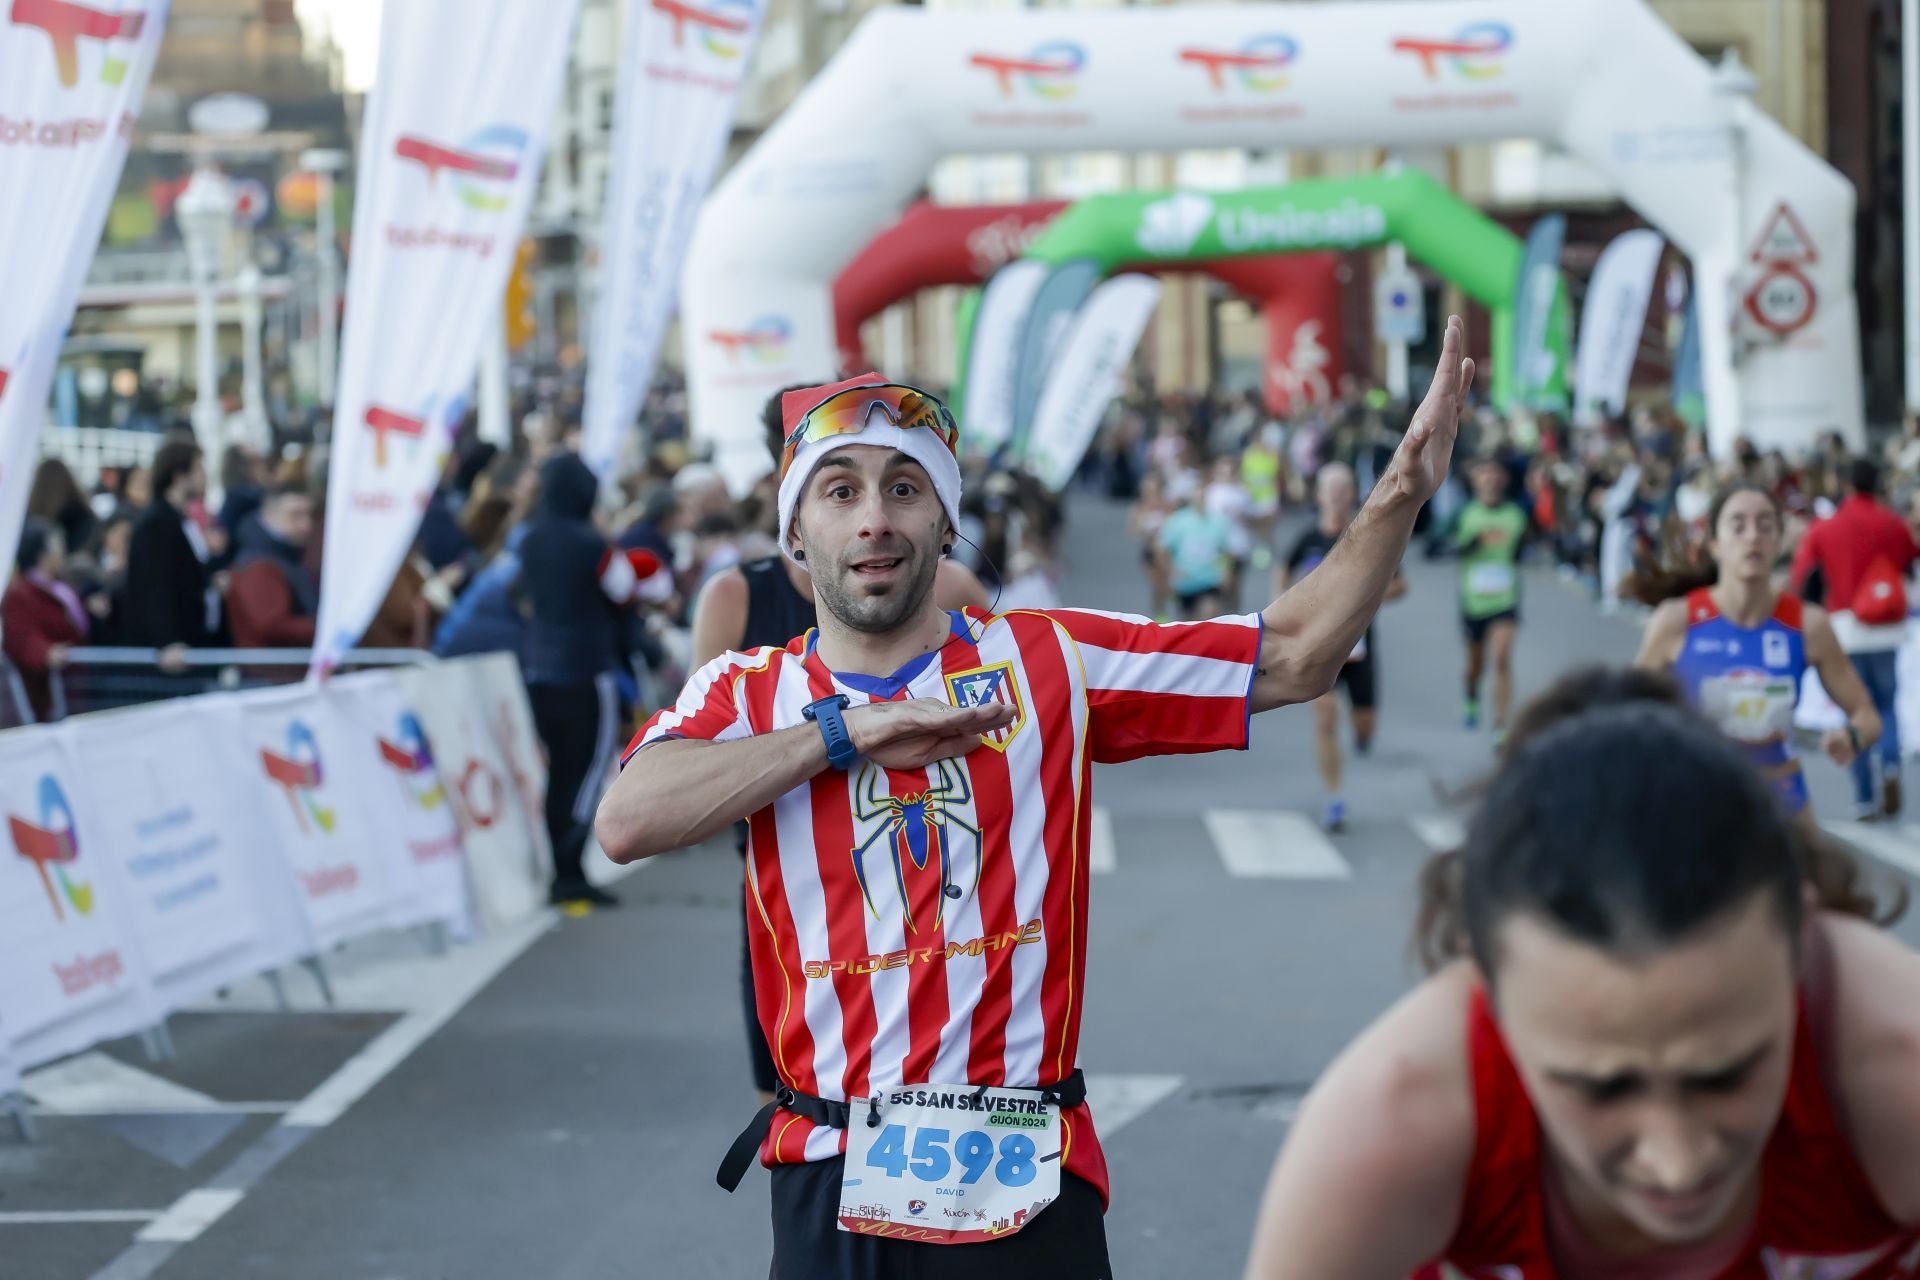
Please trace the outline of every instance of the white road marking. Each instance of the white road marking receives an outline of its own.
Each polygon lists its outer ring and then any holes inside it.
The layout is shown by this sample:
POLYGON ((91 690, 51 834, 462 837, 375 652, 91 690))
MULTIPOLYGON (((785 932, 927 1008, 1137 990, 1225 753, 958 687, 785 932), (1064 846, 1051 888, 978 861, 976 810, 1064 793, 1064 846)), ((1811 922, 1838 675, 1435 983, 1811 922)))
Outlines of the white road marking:
POLYGON ((35 1115, 78 1117, 101 1116, 118 1116, 131 1114, 162 1115, 284 1115, 299 1105, 295 1102, 227 1102, 209 1099, 205 1104, 185 1104, 174 1106, 144 1104, 134 1105, 109 1103, 75 1106, 34 1106, 32 1110, 35 1115))
POLYGON ((139 1231, 135 1238, 143 1242, 184 1243, 194 1240, 223 1216, 241 1200, 244 1193, 238 1190, 204 1188, 189 1192, 176 1201, 166 1212, 139 1231))
POLYGON ((1100 1134, 1107 1138, 1157 1105, 1181 1086, 1185 1077, 1174 1075, 1089 1075, 1086 1079, 1088 1103, 1100 1134))
POLYGON ((1424 844, 1433 852, 1447 852, 1460 848, 1465 842, 1465 824, 1457 817, 1447 814, 1417 815, 1408 819, 1409 825, 1424 844))
POLYGON ((108 1114, 218 1110, 221 1106, 213 1097, 142 1070, 96 1049, 23 1075, 21 1090, 42 1112, 66 1114, 108 1114))
POLYGON ((1319 827, 1305 815, 1292 811, 1256 811, 1208 810, 1203 817, 1217 850, 1231 875, 1244 878, 1351 879, 1352 869, 1319 827))
POLYGON ((363 1048, 289 1113, 284 1124, 317 1127, 332 1123, 441 1027, 519 955, 556 925, 556 915, 544 910, 473 945, 457 949, 412 973, 406 1006, 410 1011, 363 1048))
POLYGON ((1829 833, 1920 880, 1920 829, 1908 825, 1893 826, 1847 821, 1834 821, 1821 824, 1829 833))
POLYGON ((38 1211, 0 1212, 0 1226, 23 1225, 117 1224, 149 1223, 163 1216, 163 1210, 75 1210, 71 1211, 38 1211))
POLYGON ((1111 811, 1103 806, 1092 806, 1091 813, 1089 848, 1090 869, 1092 874, 1110 874, 1116 871, 1117 864, 1111 811))

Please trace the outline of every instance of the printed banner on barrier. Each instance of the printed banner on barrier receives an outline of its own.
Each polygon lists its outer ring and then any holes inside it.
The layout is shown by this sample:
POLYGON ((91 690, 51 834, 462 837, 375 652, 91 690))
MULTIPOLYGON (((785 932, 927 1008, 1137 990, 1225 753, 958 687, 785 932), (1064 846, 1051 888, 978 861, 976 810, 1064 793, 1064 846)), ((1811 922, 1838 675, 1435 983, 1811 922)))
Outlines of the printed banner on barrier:
POLYGON ((588 365, 581 455, 604 482, 610 478, 645 395, 678 290, 679 274, 695 219, 722 156, 765 7, 753 0, 697 5, 657 1, 629 5, 611 176, 601 235, 602 283, 593 321, 593 356, 588 365))
MULTIPOLYGON (((460 828, 434 746, 417 708, 408 700, 392 671, 357 673, 335 683, 335 704, 355 735, 347 765, 348 772, 363 777, 352 793, 367 805, 367 817, 374 830, 387 834, 394 898, 387 920, 394 927, 435 921, 450 924, 461 937, 470 934, 473 916, 468 893, 460 828)), ((447 684, 447 674, 434 672, 433 679, 447 684)))
POLYGON ((524 917, 545 902, 548 874, 543 857, 544 828, 538 811, 530 811, 505 753, 485 720, 486 701, 472 659, 460 658, 431 667, 401 668, 394 676, 409 706, 417 712, 446 787, 449 804, 459 823, 475 910, 484 929, 495 929, 524 917))
POLYGON ((347 767, 353 751, 369 753, 327 695, 309 686, 294 691, 268 690, 238 696, 242 734, 251 762, 243 784, 252 788, 266 815, 266 829, 289 863, 313 946, 320 949, 386 924, 394 893, 388 868, 393 856, 370 817, 364 786, 371 776, 347 767))
POLYGON ((79 803, 78 771, 57 730, 34 728, 7 732, 0 742, 0 898, 0 1002, 13 1044, 23 1045, 58 1027, 57 1043, 47 1041, 28 1051, 23 1066, 138 1027, 144 1020, 136 953, 125 944, 119 903, 113 901, 96 815, 79 803))
POLYGON ((261 919, 254 876, 246 851, 259 837, 248 788, 239 786, 216 750, 205 718, 165 704, 109 717, 78 717, 62 726, 75 758, 86 762, 85 778, 77 798, 100 844, 103 873, 119 892, 121 915, 144 960, 155 988, 169 1004, 195 999, 223 985, 258 972, 285 957, 264 955, 260 949, 261 919))
POLYGON ((421 512, 438 479, 473 381, 484 334, 497 313, 540 170, 541 154, 569 50, 577 0, 490 6, 478 21, 469 0, 410 0, 384 8, 378 78, 368 103, 361 144, 346 311, 332 436, 326 543, 313 669, 324 674, 361 638, 414 539, 421 512))
POLYGON ((498 653, 471 658, 466 668, 475 691, 475 700, 506 761, 514 785, 518 790, 530 819, 530 835, 541 866, 551 870, 551 848, 543 817, 548 780, 544 750, 533 719, 531 705, 516 661, 511 654, 498 653))
POLYGON ((82 282, 98 247, 164 29, 170 0, 14 0, 0 18, 0 224, 0 441, 0 565, 11 566, 22 525, 53 376, 82 282))

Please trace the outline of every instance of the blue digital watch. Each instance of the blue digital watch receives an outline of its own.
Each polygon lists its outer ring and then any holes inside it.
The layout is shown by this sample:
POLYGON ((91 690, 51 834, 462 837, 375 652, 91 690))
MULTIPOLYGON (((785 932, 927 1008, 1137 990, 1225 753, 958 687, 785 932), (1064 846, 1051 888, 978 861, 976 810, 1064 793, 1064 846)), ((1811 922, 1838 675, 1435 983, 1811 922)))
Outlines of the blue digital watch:
POLYGON ((842 694, 832 694, 807 705, 802 712, 803 719, 817 723, 826 746, 828 764, 843 771, 851 768, 859 758, 859 754, 845 725, 842 713, 850 704, 849 698, 842 694))

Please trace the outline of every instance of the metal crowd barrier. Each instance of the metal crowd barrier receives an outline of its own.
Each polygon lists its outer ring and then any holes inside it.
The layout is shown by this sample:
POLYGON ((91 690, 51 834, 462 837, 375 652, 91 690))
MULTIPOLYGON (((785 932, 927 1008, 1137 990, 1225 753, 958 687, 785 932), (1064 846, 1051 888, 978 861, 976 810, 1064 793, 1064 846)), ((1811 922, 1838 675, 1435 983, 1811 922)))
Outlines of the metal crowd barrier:
MULTIPOLYGON (((303 679, 311 660, 312 649, 256 649, 214 648, 165 651, 149 647, 77 646, 68 651, 68 663, 50 680, 50 722, 81 713, 138 705, 206 693, 296 683, 303 679)), ((349 651, 340 665, 341 672, 376 667, 430 664, 438 660, 426 650, 369 648, 349 651)), ((16 675, 9 666, 0 677, 0 728, 34 722, 16 675)))

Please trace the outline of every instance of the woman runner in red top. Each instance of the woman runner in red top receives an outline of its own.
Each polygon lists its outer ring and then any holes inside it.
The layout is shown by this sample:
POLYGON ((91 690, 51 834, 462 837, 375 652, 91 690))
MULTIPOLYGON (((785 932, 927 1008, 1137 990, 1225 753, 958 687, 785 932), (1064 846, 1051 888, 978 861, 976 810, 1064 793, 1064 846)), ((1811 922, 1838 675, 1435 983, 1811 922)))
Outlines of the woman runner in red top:
POLYGON ((1596 672, 1570 679, 1529 710, 1457 857, 1438 860, 1425 879, 1424 950, 1450 959, 1345 1050, 1308 1097, 1267 1190, 1248 1275, 1263 1280, 1626 1280, 1913 1280, 1920 1265, 1920 958, 1865 921, 1812 903, 1862 907, 1838 852, 1804 847, 1740 750, 1684 709, 1663 676, 1596 672))

